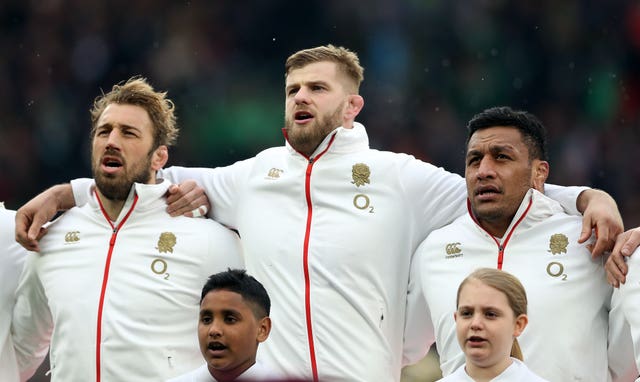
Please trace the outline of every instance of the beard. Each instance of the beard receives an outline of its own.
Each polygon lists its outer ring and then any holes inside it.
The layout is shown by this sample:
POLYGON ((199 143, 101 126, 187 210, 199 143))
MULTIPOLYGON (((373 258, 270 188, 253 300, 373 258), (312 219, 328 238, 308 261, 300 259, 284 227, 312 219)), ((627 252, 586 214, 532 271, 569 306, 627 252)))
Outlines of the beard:
POLYGON ((154 151, 150 151, 144 160, 133 163, 130 169, 126 167, 127 163, 117 151, 107 149, 104 154, 114 156, 118 156, 122 162, 124 171, 119 174, 105 174, 100 171, 101 161, 101 157, 94 160, 92 171, 95 180, 96 186, 103 196, 112 201, 125 201, 128 195, 134 182, 141 183, 149 183, 150 177, 151 159, 154 151))
POLYGON ((333 113, 316 116, 312 122, 302 127, 296 126, 293 114, 285 116, 285 128, 287 132, 287 137, 291 146, 298 151, 310 156, 315 150, 325 137, 338 127, 342 125, 342 117, 345 106, 338 106, 333 113))

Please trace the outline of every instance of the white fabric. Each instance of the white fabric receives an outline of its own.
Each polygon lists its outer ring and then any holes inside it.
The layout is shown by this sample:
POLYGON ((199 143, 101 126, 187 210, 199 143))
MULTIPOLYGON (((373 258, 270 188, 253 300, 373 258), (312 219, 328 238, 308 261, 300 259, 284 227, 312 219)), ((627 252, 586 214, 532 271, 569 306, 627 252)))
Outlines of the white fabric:
MULTIPOLYGON (((19 278, 27 253, 15 240, 14 220, 15 211, 6 210, 1 202, 0 204, 0 328, 0 381, 7 382, 20 381, 19 373, 10 333, 13 307, 15 302, 15 291, 17 287, 19 278)), ((35 371, 46 355, 46 348, 34 363, 38 363, 32 371, 23 375, 23 379, 30 377, 35 371)))
MULTIPOLYGON (((504 261, 502 269, 518 277, 527 291, 529 324, 519 340, 527 366, 541 376, 552 381, 610 381, 612 376, 628 375, 632 362, 629 357, 630 349, 622 329, 609 327, 609 307, 612 288, 607 284, 602 259, 592 260, 586 244, 579 245, 577 241, 581 230, 581 219, 564 214, 559 204, 536 191, 531 190, 524 199, 504 238, 513 230, 511 238, 504 248, 504 261), (621 362, 623 369, 608 372, 608 350, 610 356, 627 362, 621 362), (561 233, 568 241, 564 244, 551 236, 561 233), (525 212, 531 199, 533 204, 521 223, 515 225, 525 212)), ((431 342, 435 333, 443 374, 447 375, 464 363, 464 356, 457 341, 453 316, 458 285, 472 271, 481 267, 497 267, 498 247, 492 237, 472 220, 468 212, 448 226, 432 233, 418 248, 411 271, 410 299, 422 300, 411 305, 422 310, 408 312, 408 325, 414 323, 413 340, 431 342), (415 329, 422 322, 422 333, 415 329)))
POLYGON ((632 256, 627 259, 628 271, 625 284, 622 284, 614 293, 614 307, 619 307, 623 312, 626 322, 630 327, 633 344, 636 367, 640 370, 640 250, 636 250, 632 256))
POLYGON ((98 312, 110 241, 113 245, 103 306, 100 343, 101 379, 107 381, 159 381, 181 374, 198 366, 202 361, 197 338, 200 293, 208 276, 231 267, 242 267, 239 240, 234 233, 214 222, 204 219, 172 218, 167 214, 163 196, 169 185, 167 181, 157 185, 135 184, 116 223, 120 224, 128 213, 132 211, 114 238, 112 228, 95 198, 86 205, 72 209, 50 225, 48 234, 40 241, 41 254, 30 254, 19 286, 13 324, 14 342, 22 369, 31 367, 33 353, 39 351, 50 342, 51 381, 96 381, 98 312), (133 209, 134 189, 139 198, 133 209), (167 233, 174 236, 175 242, 166 239, 167 233))
MULTIPOLYGON (((513 358, 512 357, 513 363, 499 375, 492 379, 491 382, 548 382, 547 380, 540 377, 528 369, 526 365, 517 359, 513 358)), ((462 365, 453 373, 448 376, 441 379, 437 382, 475 382, 466 372, 465 365, 462 365)))
MULTIPOLYGON (((248 272, 264 284, 272 299, 273 328, 268 341, 258 351, 274 368, 293 377, 312 379, 311 343, 314 347, 319 380, 342 381, 399 381, 403 357, 403 331, 410 256, 431 230, 443 226, 464 213, 466 190, 464 179, 407 155, 369 149, 368 138, 363 125, 355 123, 353 129, 338 128, 321 143, 310 161, 288 145, 267 149, 253 158, 218 169, 172 167, 162 171, 162 176, 177 182, 192 178, 203 186, 213 206, 210 216, 241 233, 248 272), (358 169, 366 165, 371 174, 357 181, 353 175, 354 164, 358 169), (308 291, 309 305, 304 299, 308 291), (309 253, 306 267, 305 253, 309 253)), ((90 181, 72 182, 76 204, 84 203, 90 181)), ((582 188, 550 188, 569 199, 569 208, 575 208, 576 198, 582 188)), ((422 349, 405 349, 415 357, 422 349)))
MULTIPOLYGON (((263 363, 258 360, 252 366, 235 379, 238 381, 274 381, 279 380, 280 377, 272 370, 263 363)), ((218 382, 216 378, 213 377, 209 371, 206 363, 198 368, 190 372, 167 381, 168 382, 218 382)))

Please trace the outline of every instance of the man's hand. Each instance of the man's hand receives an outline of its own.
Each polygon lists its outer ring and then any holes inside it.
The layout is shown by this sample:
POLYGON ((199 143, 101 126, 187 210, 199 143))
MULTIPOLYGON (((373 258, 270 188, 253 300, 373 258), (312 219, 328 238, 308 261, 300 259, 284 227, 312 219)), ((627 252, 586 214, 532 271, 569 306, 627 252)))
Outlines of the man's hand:
POLYGON ((625 261, 625 257, 631 256, 640 244, 640 227, 631 229, 619 235, 616 240, 614 248, 605 265, 608 282, 615 287, 619 287, 621 283, 624 284, 626 280, 626 276, 628 269, 625 261))
POLYGON ((167 197, 167 212, 173 217, 183 215, 189 217, 195 217, 206 216, 211 206, 203 188, 199 186, 194 180, 188 180, 176 185, 169 186, 167 197))
POLYGON ((579 211, 583 212, 583 218, 581 234, 578 242, 583 243, 589 239, 592 233, 592 229, 595 229, 596 239, 595 243, 591 248, 592 257, 595 258, 613 249, 616 237, 624 230, 623 222, 615 201, 610 195, 603 191, 594 189, 590 189, 582 192, 578 198, 577 205, 579 211))
POLYGON ((75 204, 70 183, 51 187, 34 198, 17 210, 15 220, 15 239, 19 243, 26 249, 32 251, 40 251, 38 242, 43 235, 47 232, 43 225, 52 219, 58 210, 64 210, 72 208, 75 204))

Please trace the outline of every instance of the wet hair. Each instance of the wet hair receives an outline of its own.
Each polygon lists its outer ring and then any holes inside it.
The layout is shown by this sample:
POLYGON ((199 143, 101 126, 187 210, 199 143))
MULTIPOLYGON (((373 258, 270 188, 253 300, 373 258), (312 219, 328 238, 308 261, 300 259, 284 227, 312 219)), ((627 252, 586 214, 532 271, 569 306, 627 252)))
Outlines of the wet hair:
MULTIPOLYGON (((527 299, 526 292, 524 287, 517 277, 507 272, 501 270, 490 268, 479 268, 473 272, 463 280, 458 289, 456 300, 456 308, 458 308, 461 291, 464 285, 471 280, 477 280, 484 284, 505 294, 507 298, 510 307, 514 313, 514 317, 518 317, 522 314, 527 314, 527 299)), ((511 352, 511 356, 522 361, 523 357, 518 341, 515 337, 511 352)))
POLYGON ((479 130, 492 127, 512 127, 520 131, 524 142, 528 149, 530 160, 539 159, 544 161, 548 161, 548 155, 546 129, 540 120, 532 114, 525 111, 514 110, 506 106, 500 106, 487 109, 477 114, 468 122, 467 127, 468 133, 466 142, 467 146, 472 135, 479 130))
POLYGON ((144 77, 134 76, 124 83, 120 83, 113 86, 111 91, 105 94, 103 93, 94 100, 93 106, 90 110, 92 125, 91 137, 93 137, 97 128, 97 123, 107 106, 111 104, 130 105, 138 106, 146 110, 150 118, 153 129, 153 150, 162 145, 169 146, 175 144, 178 136, 179 130, 176 125, 175 106, 173 102, 166 97, 167 92, 156 92, 144 77))
POLYGON ((263 285, 253 277, 247 274, 245 270, 241 269, 229 269, 226 271, 214 274, 209 277, 203 288, 200 303, 210 291, 225 290, 237 293, 241 295, 243 299, 251 308, 255 317, 259 319, 269 316, 271 303, 267 292, 263 285))
POLYGON ((359 61, 357 54, 343 47, 338 47, 330 44, 328 45, 320 46, 313 48, 301 50, 288 57, 285 64, 285 78, 289 75, 292 70, 299 69, 313 63, 322 62, 335 62, 338 66, 338 70, 348 78, 352 83, 353 87, 352 91, 357 94, 360 86, 364 78, 363 74, 364 70, 359 61))

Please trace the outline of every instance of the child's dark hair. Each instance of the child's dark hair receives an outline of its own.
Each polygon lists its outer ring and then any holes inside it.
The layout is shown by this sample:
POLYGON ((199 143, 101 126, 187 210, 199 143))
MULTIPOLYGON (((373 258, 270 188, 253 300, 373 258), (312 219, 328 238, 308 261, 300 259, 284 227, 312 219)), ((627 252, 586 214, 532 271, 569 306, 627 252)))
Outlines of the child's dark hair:
POLYGON ((244 300, 249 304, 256 318, 262 318, 270 315, 270 299, 266 290, 262 284, 253 277, 247 274, 245 270, 241 269, 228 269, 227 271, 221 272, 210 276, 203 288, 200 303, 209 292, 217 290, 226 290, 240 294, 244 300))

